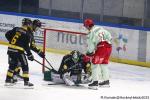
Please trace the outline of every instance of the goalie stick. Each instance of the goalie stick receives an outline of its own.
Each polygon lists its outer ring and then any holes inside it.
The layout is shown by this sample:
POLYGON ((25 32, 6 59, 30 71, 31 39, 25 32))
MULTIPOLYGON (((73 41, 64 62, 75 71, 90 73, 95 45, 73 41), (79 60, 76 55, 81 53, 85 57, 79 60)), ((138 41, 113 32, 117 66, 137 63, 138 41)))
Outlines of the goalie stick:
MULTIPOLYGON (((48 85, 65 85, 68 86, 64 83, 58 83, 52 82, 47 84, 48 85)), ((80 84, 74 84, 76 85, 71 85, 74 86, 84 86, 80 84)))
POLYGON ((66 83, 50 83, 47 85, 61 85, 66 83))
POLYGON ((76 85, 69 86, 64 83, 50 83, 46 85, 49 86, 63 86, 67 88, 82 89, 88 89, 88 87, 84 85, 80 84, 76 84, 76 85))
MULTIPOLYGON (((64 83, 50 83, 47 85, 67 85, 64 83)), ((74 86, 78 86, 76 87, 81 86, 83 86, 79 84, 75 84, 77 85, 71 85, 74 86)))

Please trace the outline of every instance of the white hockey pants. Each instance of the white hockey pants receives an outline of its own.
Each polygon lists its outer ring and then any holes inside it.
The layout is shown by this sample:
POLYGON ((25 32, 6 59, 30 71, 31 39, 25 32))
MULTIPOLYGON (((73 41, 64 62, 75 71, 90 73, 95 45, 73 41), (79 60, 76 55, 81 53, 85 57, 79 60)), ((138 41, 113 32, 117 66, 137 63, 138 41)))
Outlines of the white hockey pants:
POLYGON ((104 80, 102 81, 109 80, 109 73, 108 64, 92 64, 91 68, 92 66, 92 77, 93 81, 98 81, 102 80, 104 80))

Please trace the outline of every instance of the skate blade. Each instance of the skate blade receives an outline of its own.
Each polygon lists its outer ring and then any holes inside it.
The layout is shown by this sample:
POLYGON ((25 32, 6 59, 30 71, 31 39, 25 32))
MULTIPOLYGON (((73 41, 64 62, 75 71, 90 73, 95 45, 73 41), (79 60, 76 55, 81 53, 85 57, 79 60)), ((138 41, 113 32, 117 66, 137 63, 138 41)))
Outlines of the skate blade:
POLYGON ((34 89, 34 86, 24 86, 24 89, 34 89))
POLYGON ((4 84, 5 89, 6 88, 19 89, 34 89, 34 87, 32 86, 25 86, 21 84, 15 84, 17 85, 13 84, 4 84))
POLYGON ((30 86, 25 86, 24 89, 34 89, 34 87, 32 86, 28 87, 30 86))
POLYGON ((111 86, 109 85, 99 85, 99 87, 104 88, 109 88, 111 86))
POLYGON ((98 86, 89 86, 88 89, 97 90, 98 90, 98 86))
POLYGON ((14 86, 16 84, 12 83, 6 83, 3 85, 9 87, 10 86, 14 86))

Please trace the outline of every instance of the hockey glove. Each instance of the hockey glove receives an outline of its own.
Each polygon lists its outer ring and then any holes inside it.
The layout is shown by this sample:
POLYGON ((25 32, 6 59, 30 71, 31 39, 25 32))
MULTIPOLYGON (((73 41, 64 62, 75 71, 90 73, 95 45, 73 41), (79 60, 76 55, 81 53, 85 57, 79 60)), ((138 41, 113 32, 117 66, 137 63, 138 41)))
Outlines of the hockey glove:
POLYGON ((34 56, 31 54, 26 56, 29 58, 28 59, 32 61, 34 60, 34 56))
POLYGON ((44 52, 40 51, 38 54, 41 58, 45 58, 45 56, 44 52))

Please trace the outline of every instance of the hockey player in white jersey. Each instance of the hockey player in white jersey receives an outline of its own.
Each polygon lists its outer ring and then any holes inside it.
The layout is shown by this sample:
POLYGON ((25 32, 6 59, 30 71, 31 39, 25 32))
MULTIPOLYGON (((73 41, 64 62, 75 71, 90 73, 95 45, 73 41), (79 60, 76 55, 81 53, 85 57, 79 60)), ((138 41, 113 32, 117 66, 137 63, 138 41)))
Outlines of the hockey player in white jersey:
POLYGON ((86 55, 90 57, 92 63, 91 67, 92 71, 92 77, 93 81, 90 85, 89 83, 89 88, 96 89, 98 89, 98 85, 100 86, 105 85, 109 85, 109 73, 108 66, 107 66, 109 62, 109 58, 111 54, 112 49, 111 40, 112 40, 111 33, 106 30, 105 29, 101 27, 95 26, 93 20, 91 19, 85 19, 84 23, 84 27, 90 32, 88 32, 87 41, 87 48, 86 55))

